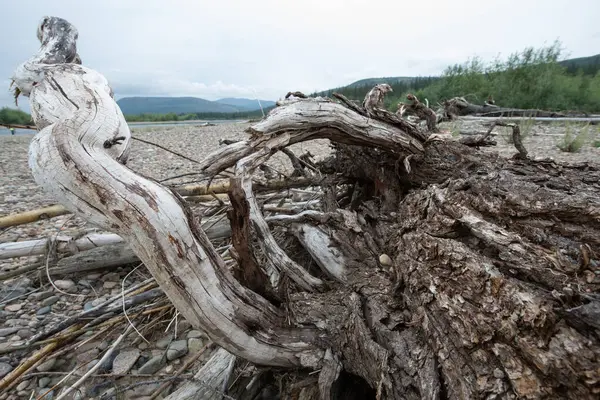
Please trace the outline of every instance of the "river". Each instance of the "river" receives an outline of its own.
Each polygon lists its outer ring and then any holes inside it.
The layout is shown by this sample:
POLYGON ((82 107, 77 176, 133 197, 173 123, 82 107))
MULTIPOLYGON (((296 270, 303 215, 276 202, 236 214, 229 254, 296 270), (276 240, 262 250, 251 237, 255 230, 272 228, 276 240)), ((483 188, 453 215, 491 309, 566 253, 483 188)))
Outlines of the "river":
MULTIPOLYGON (((242 123, 247 120, 203 120, 201 121, 177 121, 155 122, 133 122, 129 123, 130 128, 151 127, 173 126, 178 125, 201 125, 207 123, 217 124, 236 123, 242 123)), ((15 129, 15 135, 26 134, 34 134, 37 132, 35 130, 23 129, 15 129)), ((9 129, 0 126, 0 135, 10 135, 9 129)))

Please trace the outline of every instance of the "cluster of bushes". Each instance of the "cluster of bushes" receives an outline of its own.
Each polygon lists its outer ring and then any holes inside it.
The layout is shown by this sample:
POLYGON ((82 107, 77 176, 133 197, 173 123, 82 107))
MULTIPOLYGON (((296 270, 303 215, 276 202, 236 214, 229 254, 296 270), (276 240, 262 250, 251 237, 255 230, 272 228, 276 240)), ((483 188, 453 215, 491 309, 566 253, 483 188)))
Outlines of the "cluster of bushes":
POLYGON ((6 107, 0 109, 0 123, 6 124, 17 125, 28 125, 33 124, 31 116, 29 114, 17 109, 13 109, 6 107))
MULTIPOLYGON (((396 111, 398 101, 406 101, 406 93, 412 93, 422 100, 427 99, 431 105, 456 96, 462 96, 472 103, 482 104, 490 95, 500 105, 504 107, 566 111, 574 110, 592 112, 600 112, 600 57, 591 57, 585 60, 577 59, 560 62, 561 56, 560 42, 556 42, 550 46, 541 49, 527 48, 521 52, 514 53, 504 60, 499 58, 486 64, 478 57, 473 58, 462 64, 458 64, 448 67, 440 77, 426 77, 392 84, 393 92, 386 96, 386 107, 392 111, 396 111)), ((362 100, 372 85, 359 87, 349 87, 318 93, 318 95, 330 95, 333 91, 337 91, 354 100, 362 100)))

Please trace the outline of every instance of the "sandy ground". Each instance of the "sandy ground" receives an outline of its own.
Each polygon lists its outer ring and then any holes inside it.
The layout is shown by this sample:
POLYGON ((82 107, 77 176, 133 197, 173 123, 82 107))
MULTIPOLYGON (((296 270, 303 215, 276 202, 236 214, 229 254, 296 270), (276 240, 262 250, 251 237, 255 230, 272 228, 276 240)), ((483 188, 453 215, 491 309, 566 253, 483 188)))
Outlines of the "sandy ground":
MULTIPOLYGON (((20 278, 0 283, 0 332, 0 349, 10 344, 18 344, 47 324, 52 324, 119 293, 121 281, 128 272, 122 269, 106 273, 90 274, 60 282, 67 290, 78 295, 58 293, 50 286, 36 287, 36 279, 20 278), (6 300, 8 295, 18 289, 24 293, 15 300, 6 300), (28 295, 32 289, 37 292, 28 295)), ((28 147, 33 135, 16 135, 12 136, 0 136, 0 216, 21 212, 55 204, 54 200, 42 192, 33 180, 27 162, 28 147)), ((201 160, 207 154, 219 147, 219 139, 243 139, 247 136, 243 131, 249 124, 224 124, 208 127, 184 126, 133 128, 133 136, 156 143, 195 160, 201 160)), ((526 138, 524 143, 533 158, 553 158, 558 161, 570 162, 593 161, 600 162, 600 149, 592 147, 591 142, 600 138, 597 126, 589 129, 587 140, 579 153, 564 153, 555 146, 563 137, 567 129, 571 129, 576 135, 578 128, 549 125, 534 125, 524 129, 526 138)), ((159 180, 178 175, 196 172, 196 164, 151 145, 134 140, 128 167, 146 176, 159 180)), ((49 237, 58 233, 70 233, 92 228, 78 218, 68 215, 49 220, 10 228, 0 231, 0 243, 49 237)), ((13 397, 0 395, 0 400, 22 398, 29 398, 31 391, 43 392, 53 386, 60 378, 41 376, 22 382, 13 397)), ((161 351, 157 341, 149 347, 138 346, 122 354, 138 357, 132 371, 143 371, 151 361, 154 354, 161 351)), ((308 150, 319 160, 331 152, 327 139, 291 146, 297 156, 308 150)), ((512 156, 516 151, 508 142, 509 129, 497 128, 498 147, 486 149, 481 151, 497 151, 506 156, 512 156)), ((33 257, 23 257, 18 259, 0 261, 0 274, 34 262, 33 257)), ((452 131, 486 131, 485 127, 473 122, 446 124, 443 128, 452 131)), ((283 174, 290 170, 289 160, 283 155, 277 153, 268 164, 283 174)), ((1 356, 0 361, 0 375, 16 367, 20 360, 14 356, 1 356)), ((96 348, 72 355, 79 361, 96 358, 100 349, 108 344, 99 341, 96 348)), ((170 374, 183 358, 162 367, 158 373, 170 374)), ((198 345, 200 339, 184 332, 191 353, 192 346, 198 345)), ((173 184, 190 183, 196 181, 193 175, 169 181, 173 184)), ((51 370, 65 370, 68 366, 57 362, 51 370)), ((135 389, 152 391, 152 387, 135 389)))

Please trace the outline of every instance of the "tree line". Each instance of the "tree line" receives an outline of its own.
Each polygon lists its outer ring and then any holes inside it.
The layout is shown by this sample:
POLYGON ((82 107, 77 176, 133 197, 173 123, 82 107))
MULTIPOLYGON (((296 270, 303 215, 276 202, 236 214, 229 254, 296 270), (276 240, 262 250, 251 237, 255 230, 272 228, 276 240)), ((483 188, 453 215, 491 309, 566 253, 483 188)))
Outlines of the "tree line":
POLYGON ((27 113, 17 109, 7 108, 9 107, 4 107, 0 109, 0 123, 4 124, 19 125, 28 125, 33 124, 31 116, 27 113))

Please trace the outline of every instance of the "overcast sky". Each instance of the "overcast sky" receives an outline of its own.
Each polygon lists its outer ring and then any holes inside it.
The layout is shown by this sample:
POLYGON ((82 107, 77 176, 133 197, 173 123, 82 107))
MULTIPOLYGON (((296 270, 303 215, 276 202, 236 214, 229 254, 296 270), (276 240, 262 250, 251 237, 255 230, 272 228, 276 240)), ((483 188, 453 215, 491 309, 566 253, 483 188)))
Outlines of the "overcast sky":
POLYGON ((85 65, 101 72, 109 79, 118 98, 131 95, 194 96, 212 100, 223 97, 252 97, 256 94, 262 99, 275 100, 291 90, 310 92, 340 86, 366 77, 429 75, 440 74, 447 65, 464 61, 474 54, 489 60, 530 46, 541 47, 559 39, 572 58, 600 53, 600 0, 547 1, 517 0, 490 1, 482 0, 433 0, 418 2, 395 0, 218 0, 177 1, 129 0, 50 0, 0 0, 0 107, 13 104, 8 87, 14 68, 33 54, 40 47, 36 37, 36 26, 44 15, 63 17, 76 26, 79 32, 78 51, 85 65))

